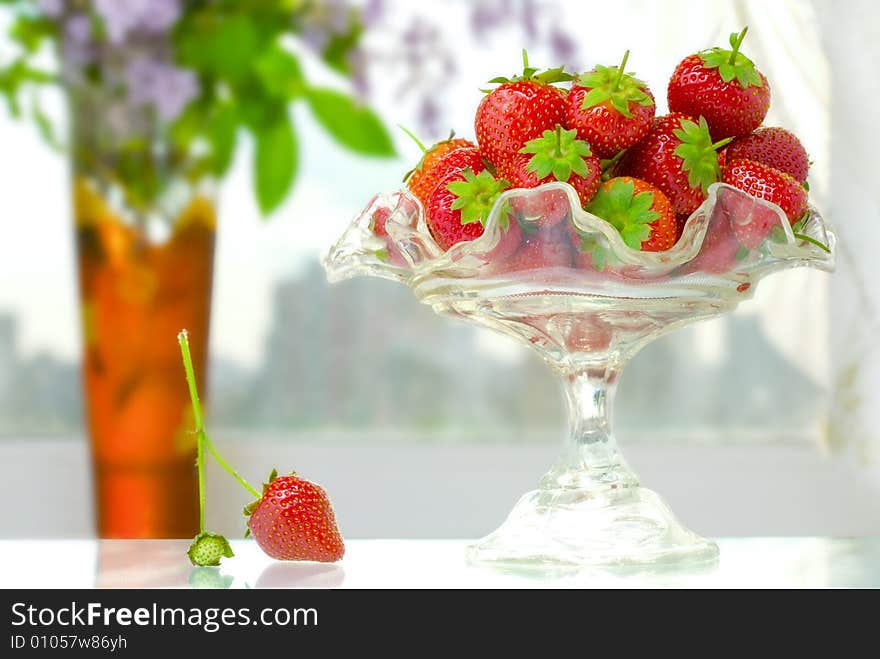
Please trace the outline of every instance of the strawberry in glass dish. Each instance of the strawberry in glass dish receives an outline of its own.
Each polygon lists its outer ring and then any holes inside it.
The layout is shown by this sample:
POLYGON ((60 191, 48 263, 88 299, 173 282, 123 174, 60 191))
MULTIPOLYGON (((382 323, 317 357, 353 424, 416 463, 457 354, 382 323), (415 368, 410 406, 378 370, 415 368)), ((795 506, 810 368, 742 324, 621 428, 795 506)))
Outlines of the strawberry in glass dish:
MULTIPOLYGON (((772 203, 781 208, 791 226, 795 228, 808 211, 808 197, 804 186, 789 174, 755 161, 747 160, 735 160, 725 165, 723 182, 747 193, 751 197, 772 203)), ((779 225, 779 215, 771 208, 739 197, 725 198, 721 201, 731 220, 732 229, 740 245, 747 250, 758 249, 779 225)), ((795 238, 813 243, 827 250, 827 247, 810 237, 794 231, 795 238)))
POLYGON ((730 35, 731 49, 714 48, 690 55, 682 60, 675 69, 668 84, 667 99, 670 112, 682 113, 694 117, 705 117, 713 140, 745 135, 759 127, 767 113, 770 103, 770 87, 766 78, 739 49, 748 29, 744 28, 741 32, 730 35))
MULTIPOLYGON (((414 135, 410 131, 403 129, 412 138, 422 151, 423 155, 417 165, 405 175, 404 181, 411 192, 422 202, 423 206, 427 205, 429 197, 438 183, 449 175, 449 169, 455 166, 455 161, 448 159, 444 163, 444 157, 453 152, 464 149, 466 155, 460 155, 460 161, 474 158, 474 151, 479 159, 475 143, 469 140, 455 137, 453 132, 448 139, 435 143, 432 147, 427 147, 414 135)), ((475 159, 468 162, 463 166, 473 166, 475 159)))
POLYGON ((730 139, 726 138, 713 143, 706 120, 701 117, 697 120, 680 112, 655 118, 650 130, 642 140, 626 151, 617 168, 620 174, 642 180, 660 189, 670 200, 676 215, 688 217, 705 200, 709 186, 721 179, 718 150, 729 143, 730 139))
POLYGON ((723 151, 725 161, 748 160, 758 162, 790 175, 800 183, 806 183, 810 165, 808 154, 799 139, 791 132, 779 127, 765 127, 756 130, 748 135, 734 139, 723 151))
POLYGON ((646 83, 624 71, 630 51, 626 51, 620 66, 609 67, 598 65, 592 70, 577 77, 567 97, 566 110, 566 120, 568 127, 576 130, 579 138, 588 142, 596 155, 601 159, 611 159, 622 150, 631 146, 643 138, 650 129, 656 108, 653 96, 646 83))
MULTIPOLYGON (((541 137, 530 141, 499 170, 499 175, 509 182, 512 188, 533 188, 545 183, 556 181, 569 183, 576 191, 581 205, 587 204, 594 196, 601 182, 601 170, 599 158, 592 153, 590 146, 586 141, 577 139, 575 130, 565 130, 558 123, 555 130, 546 130, 541 137)), ((514 213, 529 218, 534 218, 540 227, 547 228, 555 225, 566 217, 570 209, 570 203, 567 195, 560 191, 551 191, 540 195, 516 196, 510 199, 510 208, 514 213)))
POLYGON ((476 171, 472 168, 466 168, 449 176, 436 187, 429 200, 426 210, 426 220, 430 233, 439 247, 445 252, 454 244, 475 239, 483 234, 486 221, 497 197, 510 185, 505 181, 494 177, 483 167, 476 171))
POLYGON ((538 69, 529 66, 527 55, 523 50, 523 73, 512 78, 498 77, 489 81, 499 86, 490 91, 481 101, 475 114, 475 135, 481 152, 498 171, 513 166, 511 161, 528 142, 541 137, 546 130, 554 130, 558 124, 565 125, 566 91, 553 85, 571 80, 572 76, 559 67, 538 73, 538 69))

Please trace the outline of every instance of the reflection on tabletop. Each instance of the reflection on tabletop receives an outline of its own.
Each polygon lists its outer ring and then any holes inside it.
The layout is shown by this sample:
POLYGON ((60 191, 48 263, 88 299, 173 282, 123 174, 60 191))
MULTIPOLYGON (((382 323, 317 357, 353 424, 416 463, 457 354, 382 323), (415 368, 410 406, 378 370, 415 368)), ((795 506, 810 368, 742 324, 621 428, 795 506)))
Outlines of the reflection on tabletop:
POLYGON ((784 588, 859 587, 880 588, 880 538, 828 538, 809 537, 803 538, 719 538, 720 558, 716 564, 688 567, 617 568, 584 570, 559 568, 553 570, 476 567, 465 562, 465 540, 348 540, 344 559, 336 564, 276 562, 264 555, 254 541, 233 540, 234 558, 225 560, 219 568, 193 569, 186 556, 189 540, 0 540, 0 588, 274 588, 526 588, 675 587, 698 588, 784 588))

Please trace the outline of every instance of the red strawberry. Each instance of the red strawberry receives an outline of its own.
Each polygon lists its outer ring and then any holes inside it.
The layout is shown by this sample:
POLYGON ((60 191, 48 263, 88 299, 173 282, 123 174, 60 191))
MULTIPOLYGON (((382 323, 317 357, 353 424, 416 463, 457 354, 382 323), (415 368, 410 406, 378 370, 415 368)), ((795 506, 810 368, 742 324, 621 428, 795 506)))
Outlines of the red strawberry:
POLYGON ((375 210, 370 217, 370 228, 376 236, 387 237, 388 235, 386 227, 386 223, 392 211, 386 207, 380 207, 375 210))
POLYGON ((665 251, 673 246, 677 238, 676 218, 669 200, 659 189, 644 181, 629 177, 616 177, 604 183, 591 203, 585 210, 611 223, 620 233, 624 243, 633 249, 645 251, 665 251))
POLYGON ((796 136, 783 128, 772 127, 758 129, 750 134, 733 140, 724 150, 724 154, 727 161, 744 159, 762 163, 788 174, 801 183, 805 183, 809 169, 809 158, 806 151, 796 136))
MULTIPOLYGON (((440 166, 444 157, 448 154, 459 149, 470 148, 476 151, 476 144, 466 139, 452 137, 427 148, 413 135, 407 131, 410 136, 415 140, 422 150, 423 156, 414 169, 407 173, 404 180, 412 193, 426 206, 431 193, 439 182, 449 174, 448 168, 452 165, 440 166)), ((463 166, 473 166, 473 162, 469 162, 463 166)))
POLYGON ((767 80, 754 65, 739 49, 747 31, 747 27, 740 33, 730 35, 731 50, 713 48, 687 57, 675 68, 668 85, 667 98, 670 111, 683 113, 695 117, 704 116, 714 140, 748 134, 760 126, 768 110, 770 102, 770 90, 767 80))
POLYGON ((507 221, 502 221, 500 229, 501 233, 497 244, 492 250, 485 254, 485 258, 493 265, 493 270, 500 271, 497 266, 504 263, 519 249, 522 239, 522 231, 520 226, 517 221, 508 217, 507 221))
POLYGON ((733 234, 728 214, 724 209, 716 206, 698 254, 680 268, 679 273, 686 274, 700 272, 720 274, 729 272, 736 262, 736 258, 740 245, 733 234))
MULTIPOLYGON (((542 137, 530 141, 499 170, 499 174, 515 188, 531 188, 553 181, 567 182, 575 188, 582 206, 591 200, 600 184, 601 168, 598 157, 592 154, 589 145, 584 141, 576 138, 576 130, 563 130, 559 124, 554 131, 546 130, 542 137)), ((570 206, 568 198, 564 193, 557 191, 538 196, 518 196, 510 200, 510 207, 516 213, 535 220, 538 227, 550 227, 561 221, 568 213, 570 206)))
MULTIPOLYGON (((783 210, 790 224, 794 225, 807 210, 808 204, 807 194, 802 184, 788 174, 758 162, 747 160, 735 160, 728 163, 724 171, 724 182, 752 196, 775 204, 783 210)), ((746 200, 734 197, 726 202, 725 209, 730 216, 733 231, 740 243, 748 249, 755 249, 760 245, 778 223, 778 217, 775 212, 759 204, 751 204, 746 200)))
POLYGON ((431 196, 427 208, 427 225, 438 246, 445 251, 458 242, 472 240, 483 234, 485 222, 494 203, 498 196, 507 186, 506 181, 495 179, 484 167, 481 163, 477 169, 469 168, 452 174, 437 186, 431 196))
POLYGON ((270 557, 281 560, 307 560, 325 562, 335 562, 343 557, 344 545, 336 523, 335 516, 325 491, 320 486, 294 474, 280 477, 273 470, 260 498, 245 508, 249 530, 262 550, 270 557))
POLYGON ((564 91, 553 86, 554 83, 570 80, 571 75, 564 73, 561 66, 536 75, 537 69, 528 66, 527 55, 523 51, 524 68, 523 75, 511 79, 500 77, 489 82, 501 84, 485 96, 477 108, 475 120, 475 134, 482 154, 498 169, 507 166, 509 160, 525 146, 528 141, 541 137, 545 130, 554 130, 557 124, 564 124, 566 103, 564 91))
POLYGON ((482 171, 485 167, 485 163, 478 149, 472 146, 462 146, 447 152, 436 160, 431 167, 424 180, 420 181, 418 198, 422 201, 423 206, 426 210, 431 196, 439 183, 453 175, 459 173, 465 169, 469 168, 476 172, 482 171), (420 195, 427 191, 424 198, 420 195))
POLYGON ((624 71, 629 52, 627 50, 619 67, 596 66, 594 70, 580 76, 569 92, 566 105, 566 120, 569 128, 576 129, 578 137, 587 141, 600 159, 610 159, 622 150, 632 146, 647 134, 656 110, 653 96, 645 83, 624 71))
POLYGON ((706 197, 708 186, 721 179, 717 150, 730 140, 722 140, 713 144, 704 118, 700 118, 699 122, 684 114, 674 113, 655 119, 651 129, 641 141, 627 150, 617 169, 622 174, 643 180, 660 189, 671 201, 676 214, 690 215, 706 197))
POLYGON ((553 230, 549 231, 539 231, 527 236, 518 250, 504 267, 505 271, 510 272, 572 266, 572 250, 563 232, 553 230))

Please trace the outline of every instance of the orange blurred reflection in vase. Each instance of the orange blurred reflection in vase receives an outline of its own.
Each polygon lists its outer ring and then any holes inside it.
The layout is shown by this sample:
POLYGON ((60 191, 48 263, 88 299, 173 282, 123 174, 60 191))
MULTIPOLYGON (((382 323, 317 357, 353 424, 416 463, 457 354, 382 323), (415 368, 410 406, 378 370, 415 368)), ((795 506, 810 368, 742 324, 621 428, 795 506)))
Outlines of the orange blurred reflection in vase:
POLYGON ((84 352, 83 367, 87 414, 93 459, 98 534, 106 538, 189 538, 199 531, 193 424, 176 333, 188 328, 197 379, 204 381, 209 323, 216 217, 211 200, 195 195, 170 228, 168 238, 157 242, 113 212, 85 178, 75 181, 76 238, 83 323, 84 352))

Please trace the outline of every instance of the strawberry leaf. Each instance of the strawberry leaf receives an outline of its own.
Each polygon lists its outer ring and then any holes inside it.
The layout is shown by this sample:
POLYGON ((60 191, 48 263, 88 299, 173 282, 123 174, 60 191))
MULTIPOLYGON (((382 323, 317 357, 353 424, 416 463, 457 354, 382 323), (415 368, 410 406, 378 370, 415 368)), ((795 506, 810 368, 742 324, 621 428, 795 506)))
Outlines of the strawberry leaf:
POLYGON ((577 130, 565 130, 557 124, 556 130, 544 130, 542 137, 531 140, 521 149, 520 153, 533 154, 526 167, 527 171, 533 172, 540 181, 552 174, 557 181, 568 182, 573 172, 586 177, 590 171, 585 160, 593 154, 587 141, 577 139, 577 130))
POLYGON ((462 225, 478 222, 484 225, 493 206, 498 197, 509 185, 507 181, 493 177, 489 171, 484 170, 477 175, 469 168, 462 172, 464 180, 453 181, 447 184, 447 188, 456 198, 451 206, 451 210, 461 210, 461 216, 460 221, 462 225))
POLYGON ((629 119, 632 115, 630 108, 630 103, 648 106, 655 104, 647 92, 647 85, 630 73, 625 73, 625 63, 628 56, 628 51, 621 66, 606 67, 598 64, 593 71, 582 74, 578 79, 578 84, 591 90, 583 97, 581 106, 585 110, 606 102, 620 114, 629 119))
POLYGON ((716 149, 721 147, 721 143, 713 144, 705 118, 701 116, 698 124, 686 119, 681 120, 679 129, 673 130, 674 136, 682 142, 676 148, 674 152, 682 161, 682 170, 688 174, 688 185, 693 188, 701 188, 703 194, 707 194, 708 186, 720 180, 721 174, 716 149))
POLYGON ((738 50, 747 31, 747 27, 739 33, 730 34, 731 49, 714 48, 700 52, 699 55, 706 69, 717 69, 720 76, 724 82, 728 83, 735 79, 742 88, 746 89, 750 86, 762 86, 763 82, 759 73, 751 60, 738 50))
POLYGON ((612 180, 608 186, 601 187, 592 201, 587 207, 587 211, 607 221, 618 230, 625 244, 635 250, 641 249, 641 244, 651 238, 651 223, 660 218, 660 213, 653 210, 654 196, 651 192, 634 193, 634 185, 632 181, 612 180))

